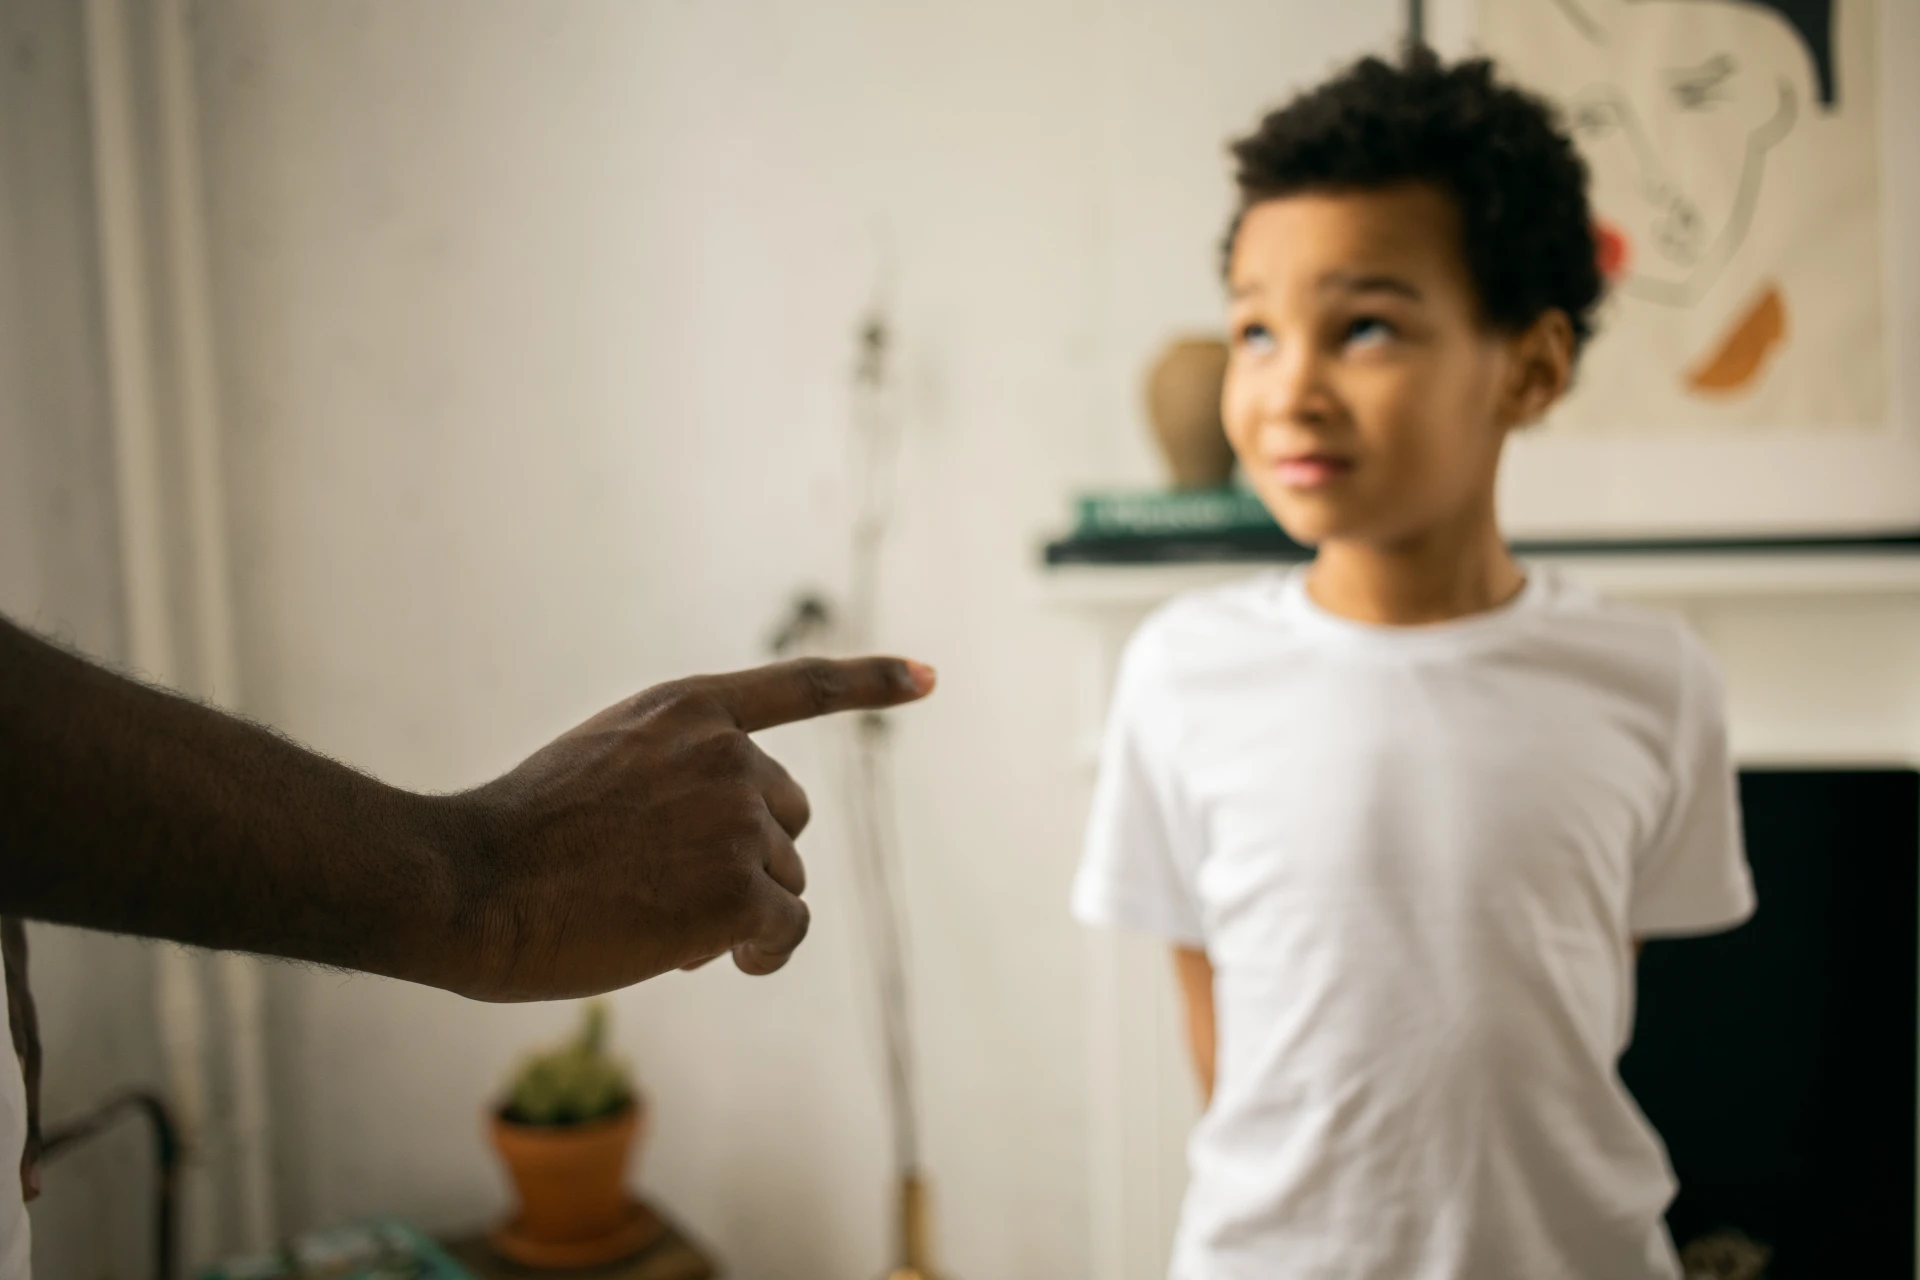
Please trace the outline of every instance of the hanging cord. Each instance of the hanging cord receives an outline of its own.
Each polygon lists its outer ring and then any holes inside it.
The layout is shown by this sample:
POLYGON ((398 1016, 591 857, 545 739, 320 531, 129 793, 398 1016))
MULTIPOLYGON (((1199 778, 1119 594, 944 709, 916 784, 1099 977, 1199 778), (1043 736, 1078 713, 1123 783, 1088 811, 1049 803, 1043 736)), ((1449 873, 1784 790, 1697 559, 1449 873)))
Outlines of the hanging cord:
MULTIPOLYGON (((901 873, 890 720, 882 713, 870 712, 847 718, 843 773, 856 897, 874 969, 895 1173, 903 1181, 919 1175, 921 1148, 910 991, 909 930, 901 873)), ((849 586, 844 609, 837 608, 819 591, 799 594, 768 641, 776 656, 816 651, 823 640, 843 652, 868 653, 875 647, 880 590, 880 562, 893 520, 899 435, 888 364, 890 332, 878 308, 862 323, 852 385, 854 511, 849 586)))
MULTIPOLYGON (((908 922, 902 886, 890 721, 875 711, 851 718, 850 812, 853 816, 852 846, 858 892, 875 966, 896 1170, 902 1176, 917 1174, 920 1167, 919 1113, 908 970, 910 961, 908 922)), ((883 315, 877 309, 862 325, 853 385, 856 502, 845 640, 855 652, 867 652, 875 645, 880 594, 880 562, 893 521, 899 439, 890 375, 890 333, 883 315)))

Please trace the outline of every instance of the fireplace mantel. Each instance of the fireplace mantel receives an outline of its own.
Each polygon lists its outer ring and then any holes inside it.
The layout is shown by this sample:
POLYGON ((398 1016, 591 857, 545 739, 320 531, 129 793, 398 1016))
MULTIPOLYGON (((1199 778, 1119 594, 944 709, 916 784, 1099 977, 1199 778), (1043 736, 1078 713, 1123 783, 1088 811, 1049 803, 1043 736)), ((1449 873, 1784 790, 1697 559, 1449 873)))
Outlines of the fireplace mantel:
MULTIPOLYGON (((1729 676, 1732 737, 1742 763, 1750 765, 1920 764, 1920 552, 1909 550, 1651 553, 1588 553, 1527 557, 1608 595, 1669 609, 1685 615, 1719 658, 1729 676)), ((1130 631, 1152 608, 1184 591, 1245 577, 1268 566, 1245 561, 1145 565, 1061 564, 1042 570, 1036 587, 1045 600, 1080 623, 1078 749, 1083 765, 1093 764, 1115 662, 1130 631)))
MULTIPOLYGON (((1604 593, 1630 598, 1673 602, 1806 597, 1920 597, 1920 552, 1827 552, 1778 553, 1588 553, 1528 558, 1530 562, 1552 566, 1604 593)), ((1047 598, 1059 605, 1090 609, 1148 609, 1179 592, 1248 575, 1262 566, 1241 562, 1198 562, 1154 565, 1061 565, 1044 570, 1043 589, 1047 598)))

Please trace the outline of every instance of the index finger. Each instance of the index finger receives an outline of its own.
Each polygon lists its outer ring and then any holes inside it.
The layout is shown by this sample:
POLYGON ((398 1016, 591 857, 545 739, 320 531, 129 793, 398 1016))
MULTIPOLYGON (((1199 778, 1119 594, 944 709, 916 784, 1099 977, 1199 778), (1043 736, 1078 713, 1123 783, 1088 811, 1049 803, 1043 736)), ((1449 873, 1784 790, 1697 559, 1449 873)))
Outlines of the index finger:
POLYGON ((920 699, 934 688, 935 672, 923 664, 899 658, 869 657, 854 659, 804 658, 711 678, 708 690, 733 718, 740 729, 750 733, 780 725, 846 711, 880 709, 920 699))

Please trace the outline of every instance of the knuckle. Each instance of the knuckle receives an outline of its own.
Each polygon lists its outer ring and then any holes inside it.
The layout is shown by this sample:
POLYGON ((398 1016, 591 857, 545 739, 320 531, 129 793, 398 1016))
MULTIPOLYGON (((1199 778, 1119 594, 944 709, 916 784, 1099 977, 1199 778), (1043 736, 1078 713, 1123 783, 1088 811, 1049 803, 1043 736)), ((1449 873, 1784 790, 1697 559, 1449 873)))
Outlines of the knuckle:
POLYGON ((836 705, 845 698, 848 691, 848 680, 845 672, 840 665, 824 659, 810 659, 804 661, 798 673, 806 690, 807 699, 814 707, 824 709, 836 705))
POLYGON ((762 805, 749 789, 742 788, 729 796, 726 815, 722 819, 724 836, 731 862, 750 871, 762 864, 766 839, 761 813, 762 805))
POLYGON ((759 870, 756 862, 749 857, 737 856, 729 860, 729 865, 717 878, 716 892, 727 915, 739 917, 751 911, 757 899, 757 882, 759 870))
POLYGON ((711 696, 690 680, 682 679, 667 682, 644 690, 633 696, 628 705, 630 711, 640 721, 653 723, 668 731, 699 714, 711 696))
POLYGON ((739 775, 750 777, 756 773, 760 750, 747 733, 732 729, 725 736, 724 755, 728 762, 739 775))
POLYGON ((685 700, 689 695, 688 680, 676 679, 652 686, 641 691, 633 697, 632 701, 637 707, 650 710, 674 706, 685 700))
POLYGON ((757 749, 746 734, 732 729, 712 735, 705 743, 705 764, 716 776, 734 784, 732 791, 739 794, 729 796, 732 801, 745 801, 747 788, 738 784, 751 777, 757 749))

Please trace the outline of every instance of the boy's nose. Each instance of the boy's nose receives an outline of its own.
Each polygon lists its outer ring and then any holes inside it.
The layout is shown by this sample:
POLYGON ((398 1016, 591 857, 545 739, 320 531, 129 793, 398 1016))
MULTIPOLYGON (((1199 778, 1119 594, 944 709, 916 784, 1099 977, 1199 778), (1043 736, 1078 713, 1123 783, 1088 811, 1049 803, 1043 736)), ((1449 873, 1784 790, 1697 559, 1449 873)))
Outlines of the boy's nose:
POLYGON ((1319 425, 1328 419, 1332 401, 1326 386, 1324 360, 1306 344, 1298 344, 1288 353, 1272 362, 1262 386, 1261 407, 1265 418, 1271 422, 1319 425))

